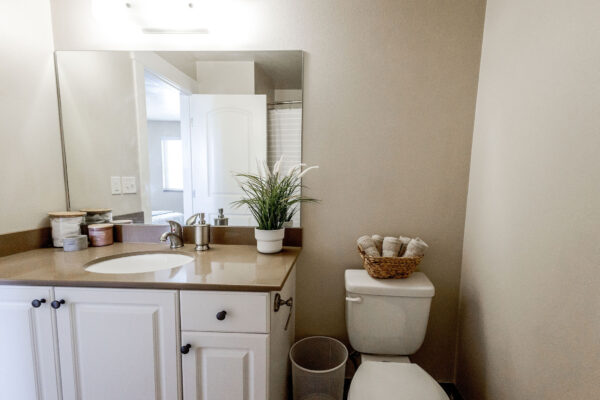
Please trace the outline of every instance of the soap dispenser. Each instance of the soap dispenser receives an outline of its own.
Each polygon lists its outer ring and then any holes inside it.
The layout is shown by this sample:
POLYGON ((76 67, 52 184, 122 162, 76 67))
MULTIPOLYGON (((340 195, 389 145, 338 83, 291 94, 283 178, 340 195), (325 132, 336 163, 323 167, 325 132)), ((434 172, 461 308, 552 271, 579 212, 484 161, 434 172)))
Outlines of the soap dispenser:
POLYGON ((205 213, 199 213, 193 215, 187 219, 186 224, 194 228, 194 233, 195 251, 204 251, 209 250, 210 234, 210 224, 207 224, 205 220, 205 213))
POLYGON ((224 208, 219 208, 218 210, 218 214, 217 218, 214 218, 214 225, 217 226, 227 226, 228 224, 228 218, 224 216, 223 209, 224 208))

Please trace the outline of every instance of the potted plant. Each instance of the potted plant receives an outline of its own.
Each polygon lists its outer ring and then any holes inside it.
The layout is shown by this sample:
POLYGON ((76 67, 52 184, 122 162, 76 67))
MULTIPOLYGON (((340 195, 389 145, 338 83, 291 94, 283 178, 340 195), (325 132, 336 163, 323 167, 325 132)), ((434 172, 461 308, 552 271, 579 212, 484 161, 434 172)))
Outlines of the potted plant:
POLYGON ((232 203, 233 207, 247 206, 259 226, 255 230, 255 237, 257 241, 257 250, 262 253, 276 253, 281 251, 286 222, 290 221, 297 211, 301 203, 319 201, 301 195, 302 184, 301 179, 309 170, 318 168, 318 165, 303 169, 306 164, 299 164, 293 167, 284 175, 280 174, 280 169, 283 157, 273 165, 272 172, 265 163, 258 165, 258 174, 240 173, 235 175, 238 182, 244 194, 243 198, 232 203))

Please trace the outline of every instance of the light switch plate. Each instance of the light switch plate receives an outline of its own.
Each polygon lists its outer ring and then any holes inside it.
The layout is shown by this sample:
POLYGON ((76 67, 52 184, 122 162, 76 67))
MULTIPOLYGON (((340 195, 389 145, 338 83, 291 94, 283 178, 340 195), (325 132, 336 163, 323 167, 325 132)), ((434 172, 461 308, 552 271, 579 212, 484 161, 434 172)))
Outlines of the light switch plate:
POLYGON ((137 193, 136 179, 135 177, 127 176, 123 176, 122 178, 121 176, 122 184, 122 189, 124 194, 133 194, 137 193))
POLYGON ((111 176, 111 194, 115 195, 120 194, 122 193, 121 182, 121 177, 119 176, 111 176))

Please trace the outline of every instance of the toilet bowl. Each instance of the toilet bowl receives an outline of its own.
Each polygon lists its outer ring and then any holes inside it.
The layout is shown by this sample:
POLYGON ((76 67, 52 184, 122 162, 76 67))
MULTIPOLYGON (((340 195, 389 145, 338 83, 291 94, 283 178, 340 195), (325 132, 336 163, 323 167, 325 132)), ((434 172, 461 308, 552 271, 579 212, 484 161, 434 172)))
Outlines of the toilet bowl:
POLYGON ((448 397, 438 383, 417 364, 409 363, 366 361, 361 364, 352 380, 347 400, 448 400, 448 397))
POLYGON ((431 301, 436 289, 424 273, 417 272, 406 279, 398 279, 384 280, 371 278, 365 270, 346 270, 345 275, 346 297, 346 320, 350 343, 355 350, 361 353, 362 361, 352 380, 347 400, 448 400, 448 397, 438 383, 418 365, 410 363, 408 356, 415 353, 423 343, 427 326, 431 301))

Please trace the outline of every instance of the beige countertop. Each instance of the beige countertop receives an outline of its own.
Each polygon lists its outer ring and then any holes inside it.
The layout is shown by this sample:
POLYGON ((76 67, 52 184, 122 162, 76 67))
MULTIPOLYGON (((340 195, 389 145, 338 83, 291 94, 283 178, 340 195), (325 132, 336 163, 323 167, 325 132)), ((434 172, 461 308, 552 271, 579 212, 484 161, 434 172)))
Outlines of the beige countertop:
POLYGON ((137 243, 116 243, 110 246, 90 248, 74 252, 65 252, 60 248, 37 249, 0 258, 0 284, 12 285, 115 287, 194 290, 262 291, 281 290, 301 251, 301 247, 284 247, 282 252, 270 255, 258 253, 255 246, 241 245, 212 245, 210 250, 203 252, 194 252, 194 245, 189 244, 180 249, 172 250, 165 244, 137 243), (110 257, 125 253, 151 252, 155 251, 184 253, 194 257, 193 261, 174 268, 155 272, 128 274, 100 274, 85 271, 84 266, 94 260, 105 257, 110 257))

